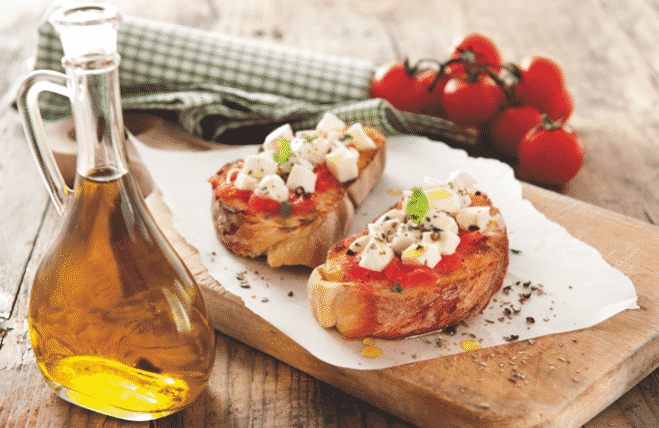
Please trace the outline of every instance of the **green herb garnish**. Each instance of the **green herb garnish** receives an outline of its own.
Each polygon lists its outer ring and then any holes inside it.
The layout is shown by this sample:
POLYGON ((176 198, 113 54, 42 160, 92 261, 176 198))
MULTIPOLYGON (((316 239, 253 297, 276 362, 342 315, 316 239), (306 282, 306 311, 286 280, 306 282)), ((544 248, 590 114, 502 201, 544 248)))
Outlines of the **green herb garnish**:
POLYGON ((415 187, 413 190, 412 195, 408 203, 406 208, 408 214, 415 224, 419 224, 426 214, 429 209, 429 203, 427 198, 425 194, 419 189, 415 187))
POLYGON ((288 139, 284 138, 280 138, 277 142, 278 148, 278 152, 273 153, 274 160, 281 164, 285 163, 291 155, 291 148, 288 139))

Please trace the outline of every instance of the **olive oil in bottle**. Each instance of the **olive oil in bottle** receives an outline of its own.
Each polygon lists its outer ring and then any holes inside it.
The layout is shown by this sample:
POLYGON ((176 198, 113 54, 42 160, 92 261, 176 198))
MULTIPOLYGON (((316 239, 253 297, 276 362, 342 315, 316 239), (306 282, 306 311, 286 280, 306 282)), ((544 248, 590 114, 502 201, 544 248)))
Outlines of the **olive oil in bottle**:
POLYGON ((157 226, 146 207, 141 193, 128 167, 125 152, 125 138, 119 93, 116 30, 119 20, 116 9, 105 4, 62 8, 50 17, 61 36, 65 54, 66 78, 54 73, 36 72, 27 79, 19 95, 19 107, 23 116, 27 135, 56 207, 63 217, 62 228, 37 269, 30 294, 29 329, 36 360, 50 387, 62 398, 91 410, 127 420, 148 420, 168 415, 189 405, 197 398, 208 382, 214 361, 215 338, 200 291, 192 275, 157 226), (27 95, 44 89, 37 81, 48 81, 48 89, 67 95, 71 99, 79 149, 74 189, 66 188, 58 171, 49 166, 40 119, 34 117, 32 104, 37 97, 27 95))

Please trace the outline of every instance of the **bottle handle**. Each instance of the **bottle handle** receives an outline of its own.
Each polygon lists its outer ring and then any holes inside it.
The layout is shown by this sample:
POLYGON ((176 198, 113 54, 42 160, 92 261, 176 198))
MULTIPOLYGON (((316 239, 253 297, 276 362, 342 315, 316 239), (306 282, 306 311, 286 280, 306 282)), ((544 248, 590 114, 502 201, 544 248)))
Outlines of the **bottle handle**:
POLYGON ((36 161, 52 201, 58 213, 63 215, 68 197, 73 190, 68 187, 58 166, 53 152, 47 142, 45 130, 38 102, 39 93, 46 91, 53 92, 71 98, 69 89, 67 85, 67 75, 58 72, 41 70, 30 73, 24 80, 18 91, 17 100, 18 108, 23 120, 25 133, 33 155, 36 161))

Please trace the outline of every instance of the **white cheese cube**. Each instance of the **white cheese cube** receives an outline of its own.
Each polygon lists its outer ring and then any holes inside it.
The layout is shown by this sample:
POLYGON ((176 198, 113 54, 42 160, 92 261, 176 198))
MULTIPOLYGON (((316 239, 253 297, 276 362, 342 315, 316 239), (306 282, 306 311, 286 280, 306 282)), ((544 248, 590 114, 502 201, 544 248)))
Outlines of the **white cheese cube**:
POLYGON ((471 197, 468 192, 465 189, 461 188, 457 191, 460 200, 461 208, 461 209, 467 207, 471 205, 471 197))
POLYGON ((298 164, 294 164, 291 170, 287 180, 286 185, 289 189, 294 190, 299 187, 303 188, 305 193, 311 193, 315 192, 315 185, 317 176, 313 171, 298 164))
POLYGON ((359 173, 357 163, 359 156, 359 152, 354 149, 343 146, 335 151, 328 153, 325 157, 325 163, 328 169, 339 181, 343 183, 358 177, 359 173))
POLYGON ((348 255, 351 255, 361 253, 364 249, 372 237, 367 234, 361 236, 354 241, 353 242, 350 246, 348 250, 348 255))
POLYGON ((313 171, 314 167, 312 163, 305 159, 300 157, 294 153, 283 163, 279 164, 277 172, 281 175, 291 172, 293 165, 299 164, 301 166, 305 168, 313 171))
POLYGON ((258 180, 259 180, 268 175, 276 173, 278 166, 278 162, 274 160, 273 156, 274 152, 269 150, 266 150, 260 153, 248 156, 245 160, 242 172, 258 180))
POLYGON ((291 141, 291 150, 298 158, 307 160, 308 161, 315 165, 323 162, 325 156, 330 150, 331 141, 325 138, 321 137, 316 138, 310 141, 305 138, 297 137, 291 141))
POLYGON ((387 266, 394 256, 394 251, 384 242, 378 239, 371 237, 365 248, 361 253, 361 258, 358 265, 363 268, 375 271, 382 271, 387 266))
POLYGON ((359 123, 355 123, 348 128, 346 132, 346 140, 348 143, 352 143, 355 148, 359 150, 372 149, 378 148, 377 146, 369 136, 365 132, 362 125, 359 123))
POLYGON ((452 173, 449 178, 448 183, 452 183, 455 185, 460 186, 466 189, 473 187, 476 181, 472 176, 467 173, 459 170, 452 173))
POLYGON ((264 149, 271 150, 275 152, 279 152, 279 145, 278 143, 281 138, 285 139, 289 142, 294 139, 294 134, 289 123, 281 126, 274 130, 265 137, 263 145, 264 149))
POLYGON ((238 189, 247 190, 253 191, 257 186, 260 181, 255 178, 250 176, 241 171, 237 175, 234 184, 238 189))
POLYGON ((440 232, 424 232, 421 242, 426 243, 432 243, 438 245, 439 250, 441 255, 447 255, 454 254, 457 248, 461 241, 459 236, 455 233, 447 231, 442 231, 440 232))
POLYGON ((420 242, 416 242, 411 245, 401 253, 401 261, 407 265, 419 265, 434 268, 441 259, 440 247, 436 243, 420 242))
POLYGON ((346 126, 344 122, 335 115, 331 113, 326 112, 321 119, 317 125, 315 129, 321 133, 326 135, 328 139, 334 139, 343 135, 344 130, 346 126))
POLYGON ((433 208, 439 211, 455 212, 461 209, 461 201, 459 195, 455 192, 449 189, 442 187, 431 189, 423 190, 428 200, 430 208, 433 208))
POLYGON ((281 177, 276 174, 271 174, 264 177, 259 183, 254 192, 255 195, 272 199, 281 202, 288 200, 289 196, 289 190, 281 177))
POLYGON ((397 219, 391 219, 385 221, 373 223, 368 224, 367 227, 369 231, 369 236, 376 237, 385 241, 387 241, 389 237, 395 233, 400 223, 397 219))
POLYGON ((478 230, 483 231, 485 230, 490 219, 490 213, 489 215, 490 207, 488 206, 475 206, 473 207, 468 207, 460 210, 456 216, 456 220, 460 228, 464 230, 478 230))
POLYGON ((445 230, 457 234, 459 230, 458 225, 455 220, 444 211, 439 211, 433 208, 430 208, 423 219, 421 220, 420 225, 424 230, 445 230))
POLYGON ((410 228, 408 224, 400 223, 396 231, 393 235, 390 244, 391 248, 397 253, 401 253, 405 249, 417 241, 421 240, 422 236, 420 229, 414 229, 410 228))
POLYGON ((406 217, 406 211, 397 209, 393 209, 389 211, 380 216, 374 223, 380 223, 385 221, 392 220, 394 219, 399 221, 401 223, 405 221, 406 217))

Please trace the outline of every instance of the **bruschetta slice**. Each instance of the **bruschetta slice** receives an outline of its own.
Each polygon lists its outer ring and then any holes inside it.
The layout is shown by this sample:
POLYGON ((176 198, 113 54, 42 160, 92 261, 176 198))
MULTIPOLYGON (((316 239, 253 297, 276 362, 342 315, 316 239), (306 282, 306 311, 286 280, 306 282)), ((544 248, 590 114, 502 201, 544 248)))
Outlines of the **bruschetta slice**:
POLYGON ((268 135, 258 153, 225 165, 209 180, 213 188, 211 213, 217 235, 224 246, 238 255, 254 258, 265 256, 269 266, 300 265, 315 267, 323 262, 331 245, 346 236, 353 218, 355 207, 361 204, 382 174, 386 162, 385 137, 377 130, 358 123, 348 126, 333 114, 325 113, 315 129, 295 132, 289 125, 281 126, 268 135))
POLYGON ((375 337, 384 338, 398 338, 430 332, 471 317, 480 312, 488 303, 491 297, 501 286, 508 266, 509 254, 507 231, 502 215, 486 195, 473 187, 474 181, 467 173, 460 172, 444 183, 428 177, 421 187, 404 193, 404 197, 397 205, 369 224, 366 230, 342 240, 330 248, 326 262, 313 270, 308 283, 309 300, 314 316, 324 328, 336 327, 345 338, 375 337), (419 217, 413 208, 417 192, 422 192, 428 205, 419 217))

